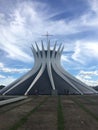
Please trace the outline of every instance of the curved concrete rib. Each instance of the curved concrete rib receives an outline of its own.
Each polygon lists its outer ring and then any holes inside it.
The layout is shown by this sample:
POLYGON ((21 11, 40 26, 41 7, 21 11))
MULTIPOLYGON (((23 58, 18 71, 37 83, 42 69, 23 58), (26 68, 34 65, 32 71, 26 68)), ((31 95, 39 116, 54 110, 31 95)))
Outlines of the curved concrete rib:
POLYGON ((81 94, 83 94, 80 90, 75 87, 66 77, 64 77, 57 67, 56 64, 58 64, 58 59, 57 58, 60 54, 60 52, 64 49, 60 47, 63 45, 61 43, 60 45, 57 52, 55 59, 53 54, 53 57, 51 59, 51 63, 53 68, 57 74, 61 77, 62 77, 63 81, 64 80, 72 86, 75 90, 81 94))
POLYGON ((45 60, 45 51, 43 43, 43 41, 41 41, 42 45, 42 55, 45 60))
POLYGON ((56 50, 57 41, 56 40, 54 47, 52 55, 52 58, 54 58, 56 50))
POLYGON ((44 71, 45 67, 45 65, 42 65, 41 69, 40 70, 35 78, 27 90, 24 95, 28 95, 28 93, 37 81, 40 77, 44 71))
POLYGON ((47 47, 48 52, 47 59, 47 68, 48 74, 51 84, 51 85, 54 91, 55 89, 55 87, 52 74, 51 67, 50 54, 50 43, 48 43, 48 49, 47 47))
POLYGON ((37 75, 27 90, 24 95, 28 95, 29 91, 31 90, 34 85, 38 80, 43 73, 45 69, 46 64, 45 61, 45 54, 43 46, 43 42, 42 44, 42 51, 44 52, 42 52, 44 56, 41 58, 40 50, 39 49, 37 44, 36 44, 39 56, 39 60, 41 63, 41 68, 38 73, 37 75), (42 59, 42 60, 41 61, 41 59, 42 59))
POLYGON ((53 62, 55 61, 52 61, 52 66, 56 73, 61 77, 63 77, 61 78, 65 81, 71 86, 78 92, 81 94, 83 94, 77 87, 70 82, 68 78, 64 77, 64 75, 62 75, 62 74, 56 66, 57 65, 53 62))
POLYGON ((38 55, 40 59, 41 57, 41 55, 40 50, 36 42, 35 42, 37 49, 38 55))

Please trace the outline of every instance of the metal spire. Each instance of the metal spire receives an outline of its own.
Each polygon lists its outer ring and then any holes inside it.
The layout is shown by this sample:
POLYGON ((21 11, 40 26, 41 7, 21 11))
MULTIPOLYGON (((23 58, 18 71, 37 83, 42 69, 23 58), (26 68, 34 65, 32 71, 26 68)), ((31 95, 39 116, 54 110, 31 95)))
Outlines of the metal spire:
POLYGON ((52 35, 47 32, 45 35, 41 35, 44 36, 46 36, 47 42, 47 44, 49 40, 49 36, 54 36, 52 35))

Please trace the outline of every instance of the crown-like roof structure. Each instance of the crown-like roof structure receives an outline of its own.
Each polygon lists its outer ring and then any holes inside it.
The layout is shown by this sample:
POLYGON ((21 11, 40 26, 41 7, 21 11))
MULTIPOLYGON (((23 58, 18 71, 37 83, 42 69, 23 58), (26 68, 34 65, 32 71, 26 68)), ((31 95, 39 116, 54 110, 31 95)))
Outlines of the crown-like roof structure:
POLYGON ((53 95, 62 94, 60 95, 67 94, 93 94, 98 92, 94 90, 94 89, 88 86, 87 85, 70 74, 65 70, 63 68, 61 65, 60 60, 62 52, 64 48, 64 45, 63 47, 61 43, 58 48, 56 43, 54 44, 54 48, 52 49, 50 49, 50 41, 48 41, 47 48, 47 49, 44 48, 43 41, 41 41, 41 43, 42 49, 39 49, 37 42, 36 45, 36 50, 33 44, 31 48, 35 59, 34 66, 30 71, 23 76, 12 83, 3 89, 1 90, 0 94, 5 95, 32 95, 36 94, 45 95, 49 94, 47 95, 55 94, 53 95))

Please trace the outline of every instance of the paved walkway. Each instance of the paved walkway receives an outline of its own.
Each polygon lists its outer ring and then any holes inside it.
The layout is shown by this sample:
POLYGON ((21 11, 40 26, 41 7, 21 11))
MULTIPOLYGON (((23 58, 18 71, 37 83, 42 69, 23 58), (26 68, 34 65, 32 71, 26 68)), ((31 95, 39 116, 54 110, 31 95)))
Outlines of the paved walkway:
POLYGON ((71 96, 67 95, 69 96, 59 96, 33 96, 28 98, 28 99, 12 104, 10 104, 6 106, 0 108, 0 130, 98 130, 98 96, 75 96, 71 96), (61 127, 62 124, 65 127, 61 127))

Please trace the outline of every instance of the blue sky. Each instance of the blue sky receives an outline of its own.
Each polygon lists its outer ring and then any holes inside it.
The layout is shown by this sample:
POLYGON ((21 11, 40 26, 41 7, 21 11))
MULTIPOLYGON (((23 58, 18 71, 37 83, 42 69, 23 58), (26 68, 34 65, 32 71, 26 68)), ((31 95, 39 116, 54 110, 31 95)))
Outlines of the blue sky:
POLYGON ((44 42, 45 47, 46 45, 46 38, 41 35, 45 34, 48 30, 49 33, 54 35, 50 38, 51 42, 51 46, 52 48, 56 39, 58 42, 58 46, 62 42, 64 46, 64 50, 62 54, 61 61, 62 66, 69 72, 84 82, 91 86, 98 85, 98 0, 0 0, 0 84, 7 85, 16 79, 23 75, 32 68, 34 62, 33 55, 30 48, 32 43, 33 45, 36 40, 40 46, 40 42, 41 38, 44 42))

